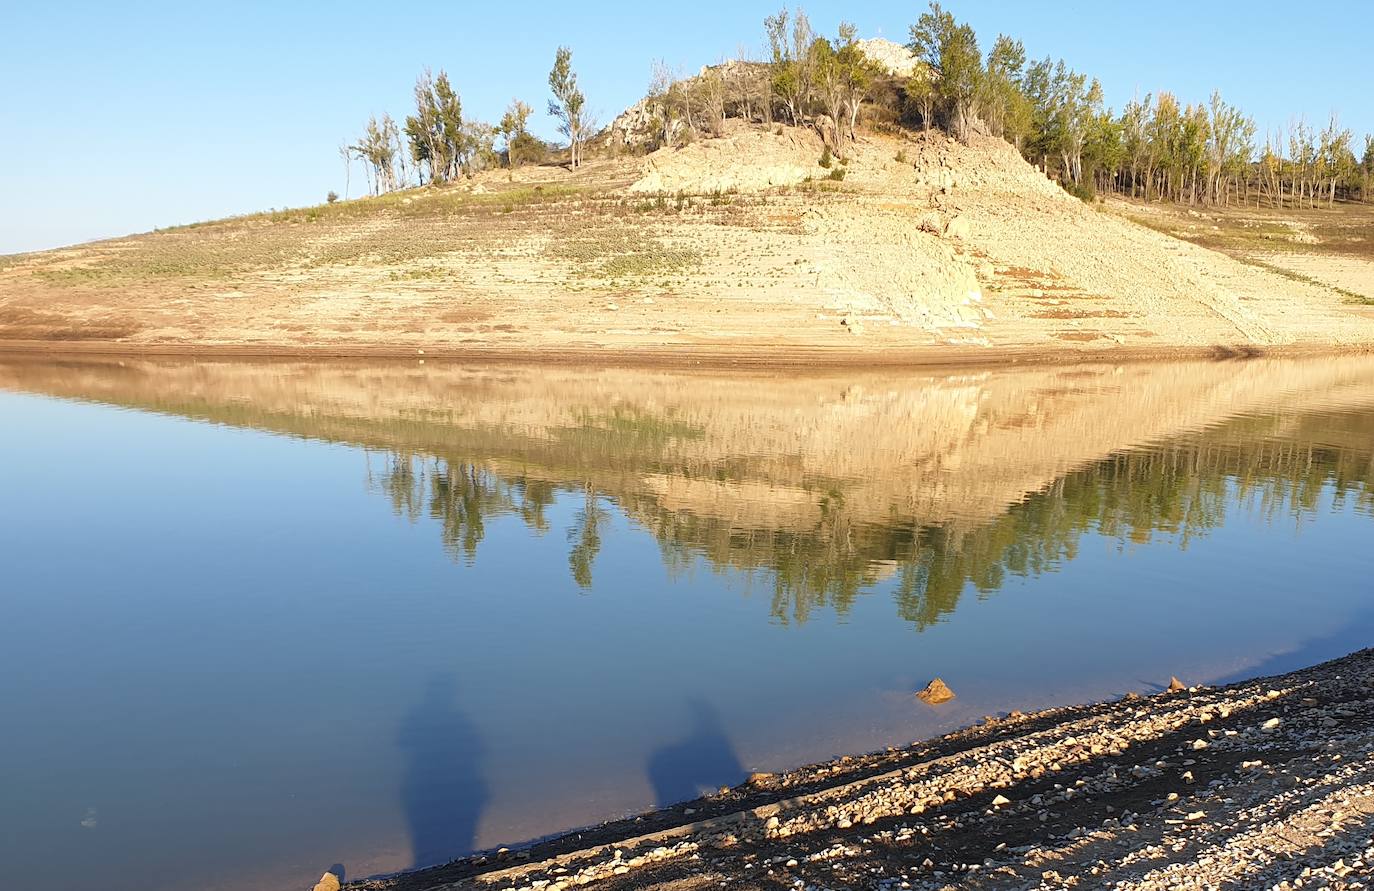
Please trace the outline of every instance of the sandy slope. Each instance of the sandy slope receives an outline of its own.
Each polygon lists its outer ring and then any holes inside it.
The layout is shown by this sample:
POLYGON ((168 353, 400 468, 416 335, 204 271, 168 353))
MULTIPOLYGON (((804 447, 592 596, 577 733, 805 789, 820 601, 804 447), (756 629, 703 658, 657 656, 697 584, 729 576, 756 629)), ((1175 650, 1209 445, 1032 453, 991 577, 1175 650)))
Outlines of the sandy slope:
POLYGON ((1374 343, 1374 319, 1331 288, 1266 271, 1083 205, 1048 182, 1001 141, 983 138, 966 147, 936 135, 865 135, 844 166, 819 167, 820 144, 810 131, 738 127, 722 138, 637 159, 597 160, 575 174, 556 167, 489 173, 475 182, 302 211, 272 214, 0 260, 0 342, 101 344, 124 350, 218 347, 257 350, 484 352, 531 356, 619 353, 714 356, 839 355, 849 360, 1040 357, 1082 353, 1360 346, 1374 343))

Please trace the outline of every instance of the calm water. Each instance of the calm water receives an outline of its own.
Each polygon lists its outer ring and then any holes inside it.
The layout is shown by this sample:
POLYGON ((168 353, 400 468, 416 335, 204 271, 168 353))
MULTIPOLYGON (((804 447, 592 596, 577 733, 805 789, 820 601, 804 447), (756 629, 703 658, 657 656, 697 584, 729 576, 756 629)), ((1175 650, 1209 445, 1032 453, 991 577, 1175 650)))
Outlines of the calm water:
POLYGON ((6 887, 137 889, 302 889, 337 862, 354 878, 424 864, 684 799, 747 774, 925 737, 993 713, 1154 689, 1173 674, 1197 683, 1281 671, 1374 642, 1374 360, 1328 359, 1018 371, 781 377, 395 364, 129 362, 0 363, 0 867, 6 887), (939 674, 959 698, 933 710, 910 695, 939 674))

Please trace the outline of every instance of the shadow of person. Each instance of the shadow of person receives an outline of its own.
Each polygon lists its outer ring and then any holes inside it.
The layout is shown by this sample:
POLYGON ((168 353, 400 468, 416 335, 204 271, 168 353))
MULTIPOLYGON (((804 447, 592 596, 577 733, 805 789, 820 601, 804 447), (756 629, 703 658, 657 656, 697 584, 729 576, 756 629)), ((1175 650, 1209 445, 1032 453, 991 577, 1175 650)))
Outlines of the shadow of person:
POLYGON ((726 734, 715 709, 703 700, 693 698, 688 704, 692 717, 692 728, 684 739, 660 748, 651 754, 647 766, 648 777, 654 789, 657 806, 662 807, 699 797, 703 791, 736 784, 744 779, 745 772, 726 734))
POLYGON ((410 832, 413 868, 435 865, 474 851, 479 821, 489 794, 482 771, 483 745, 475 726, 456 706, 457 683, 451 675, 441 674, 430 679, 424 698, 402 721, 397 742, 407 758, 400 794, 410 832))

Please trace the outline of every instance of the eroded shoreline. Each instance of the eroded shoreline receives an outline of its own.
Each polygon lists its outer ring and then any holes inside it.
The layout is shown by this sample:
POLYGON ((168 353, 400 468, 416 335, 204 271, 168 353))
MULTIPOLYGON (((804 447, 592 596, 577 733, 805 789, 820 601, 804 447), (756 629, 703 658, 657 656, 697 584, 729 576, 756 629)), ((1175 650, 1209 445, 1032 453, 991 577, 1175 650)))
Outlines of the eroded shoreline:
POLYGON ((541 366, 690 369, 920 369, 1027 366, 1048 367, 1098 363, 1136 363, 1205 360, 1220 361, 1374 355, 1374 343, 1301 343, 1259 347, 1251 344, 1218 344, 1206 346, 1117 347, 1101 348, 1064 346, 1052 348, 1037 346, 976 347, 943 345, 904 348, 832 347, 813 344, 738 343, 725 347, 713 345, 621 346, 602 349, 572 346, 548 349, 464 345, 421 348, 399 345, 291 345, 236 343, 137 344, 113 342, 0 340, 0 358, 51 362, 65 359, 188 358, 208 360, 319 360, 431 361, 481 365, 514 364, 541 366))
POLYGON ((543 841, 521 851, 488 853, 436 868, 350 884, 366 891, 489 888, 553 891, 580 886, 600 888, 993 888, 1358 887, 1374 873, 1374 649, 1274 677, 1001 717, 907 748, 838 759, 778 775, 761 776, 708 798, 543 841))

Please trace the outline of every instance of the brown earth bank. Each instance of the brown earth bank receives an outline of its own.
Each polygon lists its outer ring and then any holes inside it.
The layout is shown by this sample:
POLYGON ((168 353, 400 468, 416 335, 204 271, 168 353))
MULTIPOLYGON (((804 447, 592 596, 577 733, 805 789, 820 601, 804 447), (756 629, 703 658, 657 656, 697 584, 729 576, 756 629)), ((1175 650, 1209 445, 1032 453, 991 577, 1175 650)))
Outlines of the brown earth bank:
POLYGON ((0 257, 0 341, 13 349, 79 348, 109 352, 220 351, 242 355, 415 355, 649 362, 943 363, 1359 349, 1374 345, 1374 308, 1363 304, 1363 281, 1346 248, 1364 245, 1358 226, 1374 215, 1355 207, 1340 211, 1353 226, 1338 231, 1299 222, 1311 243, 1300 258, 1272 262, 1176 237, 1168 227, 1070 197, 999 140, 975 136, 968 146, 935 134, 869 132, 823 167, 821 142, 811 130, 730 123, 723 137, 638 157, 598 158, 574 172, 555 165, 489 172, 460 184, 208 223, 35 254, 0 257))
POLYGON ((430 891, 434 889, 688 889, 729 887, 779 889, 1103 888, 1128 889, 1259 888, 1363 888, 1374 872, 1374 649, 1284 675, 1218 687, 1166 688, 1156 695, 996 718, 930 742, 814 765, 781 775, 755 775, 746 783, 693 802, 554 838, 514 852, 503 849, 415 873, 351 883, 359 891, 430 891))

